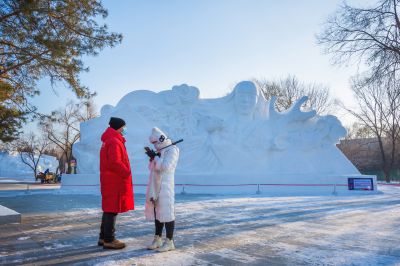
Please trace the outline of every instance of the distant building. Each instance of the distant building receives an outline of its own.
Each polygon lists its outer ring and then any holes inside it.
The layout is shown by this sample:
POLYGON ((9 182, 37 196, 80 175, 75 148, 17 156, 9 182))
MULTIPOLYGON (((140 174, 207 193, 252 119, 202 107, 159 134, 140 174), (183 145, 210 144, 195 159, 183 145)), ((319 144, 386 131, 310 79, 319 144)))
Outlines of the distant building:
POLYGON ((337 146, 352 163, 356 166, 358 170, 362 172, 367 171, 372 171, 381 169, 381 157, 379 145, 377 138, 361 138, 357 139, 345 139, 341 140, 337 146))
MULTIPOLYGON (((343 153, 357 168, 361 172, 378 171, 382 170, 382 158, 381 151, 379 147, 379 143, 377 138, 361 138, 359 139, 345 139, 341 140, 339 144, 336 145, 343 153)), ((395 159, 393 167, 393 171, 400 169, 400 144, 399 144, 396 152, 395 159)), ((384 143, 384 149, 387 157, 389 160, 392 156, 389 154, 390 148, 385 148, 389 145, 384 143)), ((397 170, 396 173, 399 171, 397 170)))

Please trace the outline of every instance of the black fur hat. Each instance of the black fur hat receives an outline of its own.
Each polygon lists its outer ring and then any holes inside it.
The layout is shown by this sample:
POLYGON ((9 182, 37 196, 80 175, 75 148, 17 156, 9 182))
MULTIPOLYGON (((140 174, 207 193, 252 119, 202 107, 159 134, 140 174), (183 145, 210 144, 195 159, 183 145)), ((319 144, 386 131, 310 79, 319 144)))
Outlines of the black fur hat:
POLYGON ((123 119, 115 117, 111 117, 109 122, 109 126, 114 129, 117 130, 126 125, 125 121, 123 119))

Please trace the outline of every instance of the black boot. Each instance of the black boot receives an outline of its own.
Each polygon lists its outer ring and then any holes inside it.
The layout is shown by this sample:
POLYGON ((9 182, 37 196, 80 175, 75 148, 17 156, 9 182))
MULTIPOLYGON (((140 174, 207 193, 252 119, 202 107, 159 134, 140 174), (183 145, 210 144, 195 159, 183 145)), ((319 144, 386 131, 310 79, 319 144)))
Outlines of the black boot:
POLYGON ((104 222, 103 225, 104 235, 103 233, 104 238, 104 242, 112 242, 115 238, 115 228, 116 218, 117 214, 115 213, 104 212, 103 214, 103 218, 104 222))
POLYGON ((115 238, 115 226, 117 213, 106 213, 106 212, 103 214, 104 218, 104 222, 103 227, 104 237, 103 248, 106 249, 121 249, 125 247, 124 243, 116 239, 115 238))
POLYGON ((100 229, 99 239, 98 242, 98 246, 103 246, 104 242, 104 230, 105 218, 105 214, 103 211, 102 217, 100 229))
POLYGON ((114 241, 115 239, 115 226, 117 213, 113 213, 103 212, 102 217, 100 229, 100 231, 98 243, 99 246, 103 246, 105 241, 110 243, 114 241))

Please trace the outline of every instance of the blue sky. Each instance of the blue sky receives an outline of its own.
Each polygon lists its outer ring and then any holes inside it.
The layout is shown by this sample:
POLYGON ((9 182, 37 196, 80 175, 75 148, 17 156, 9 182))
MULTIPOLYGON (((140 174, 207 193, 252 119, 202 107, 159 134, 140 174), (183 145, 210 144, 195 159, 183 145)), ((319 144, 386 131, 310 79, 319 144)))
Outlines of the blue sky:
MULTIPOLYGON (((84 58, 84 64, 90 68, 90 72, 81 74, 82 83, 98 93, 95 101, 98 108, 105 104, 115 105, 125 94, 133 90, 144 89, 158 91, 171 88, 173 85, 185 83, 198 87, 203 98, 218 97, 226 94, 236 82, 246 79, 256 78, 275 79, 283 77, 290 73, 296 75, 301 81, 322 83, 330 87, 332 95, 348 104, 352 104, 352 94, 349 88, 349 77, 357 72, 355 66, 345 67, 332 66, 329 55, 322 54, 322 48, 316 44, 315 34, 319 32, 324 21, 343 2, 339 0, 282 0, 278 1, 266 0, 177 0, 173 1, 165 0, 154 1, 146 0, 107 0, 102 3, 110 11, 106 22, 111 30, 122 33, 124 37, 122 44, 112 49, 108 48, 100 52, 99 56, 84 58)), ((42 94, 33 100, 41 112, 49 112, 64 105, 68 99, 74 99, 74 95, 61 85, 56 88, 58 95, 54 94, 47 82, 43 81, 39 83, 42 94)), ((346 122, 347 118, 339 117, 346 122)))

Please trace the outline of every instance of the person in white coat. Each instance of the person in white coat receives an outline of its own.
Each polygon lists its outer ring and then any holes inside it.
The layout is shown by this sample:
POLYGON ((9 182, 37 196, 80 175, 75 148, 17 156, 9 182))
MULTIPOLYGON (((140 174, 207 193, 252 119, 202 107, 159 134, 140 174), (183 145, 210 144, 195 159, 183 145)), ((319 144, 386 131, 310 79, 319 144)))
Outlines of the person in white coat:
POLYGON ((154 126, 149 140, 154 146, 159 156, 155 156, 154 159, 150 159, 149 166, 150 172, 146 195, 145 214, 147 220, 155 221, 155 235, 152 244, 147 247, 152 250, 158 249, 161 252, 169 251, 175 249, 173 238, 175 223, 175 211, 174 207, 175 197, 174 185, 175 187, 174 176, 175 170, 179 157, 179 148, 175 145, 171 145, 172 141, 168 138, 166 134, 154 126), (164 242, 162 240, 162 232, 165 224, 166 231, 166 238, 164 242))

